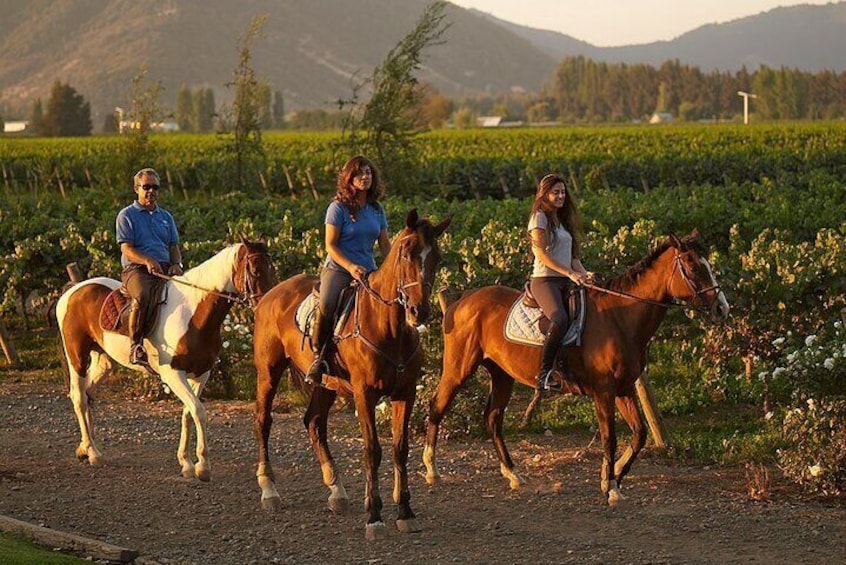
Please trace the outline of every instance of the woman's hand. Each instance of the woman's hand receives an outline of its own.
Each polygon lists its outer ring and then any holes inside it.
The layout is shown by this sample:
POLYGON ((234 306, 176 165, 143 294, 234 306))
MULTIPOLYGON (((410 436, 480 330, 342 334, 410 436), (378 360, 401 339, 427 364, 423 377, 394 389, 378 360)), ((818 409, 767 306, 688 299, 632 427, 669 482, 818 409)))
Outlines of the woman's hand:
POLYGON ((360 265, 354 264, 349 270, 349 272, 354 279, 360 282, 362 282, 367 273, 367 271, 364 267, 360 265))

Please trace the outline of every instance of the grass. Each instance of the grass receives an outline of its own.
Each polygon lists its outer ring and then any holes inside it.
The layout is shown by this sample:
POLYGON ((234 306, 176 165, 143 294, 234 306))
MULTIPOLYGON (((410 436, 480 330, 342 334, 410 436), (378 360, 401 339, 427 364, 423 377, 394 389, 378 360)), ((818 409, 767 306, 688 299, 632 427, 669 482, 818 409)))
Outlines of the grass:
POLYGON ((38 546, 20 537, 0 532, 0 563, 7 565, 78 565, 84 563, 90 563, 90 561, 66 554, 61 553, 38 546))

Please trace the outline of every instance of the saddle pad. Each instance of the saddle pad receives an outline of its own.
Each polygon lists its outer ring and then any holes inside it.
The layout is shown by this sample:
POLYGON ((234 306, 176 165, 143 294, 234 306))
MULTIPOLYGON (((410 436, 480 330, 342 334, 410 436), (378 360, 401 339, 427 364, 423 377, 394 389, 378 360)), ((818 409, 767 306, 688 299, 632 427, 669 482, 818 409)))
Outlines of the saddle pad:
MULTIPOLYGON (((512 342, 526 345, 543 346, 546 337, 540 328, 540 321, 545 318, 540 308, 529 307, 523 304, 523 295, 521 294, 514 302, 506 318, 504 330, 506 339, 512 342)), ((581 336, 584 325, 585 315, 585 288, 580 288, 570 295, 568 309, 571 314, 571 322, 562 340, 561 345, 580 345, 581 336)))
POLYGON ((295 315, 295 320, 297 328, 305 335, 310 335, 311 328, 313 325, 313 318, 316 312, 318 301, 317 296, 313 293, 310 292, 300 304, 297 309, 295 315))
MULTIPOLYGON (((316 293, 310 292, 303 300, 297 308, 295 315, 295 325, 304 336, 311 336, 311 329, 314 325, 314 317, 316 314, 319 303, 319 297, 316 293)), ((345 289, 342 293, 340 298, 338 307, 340 314, 335 326, 334 330, 335 336, 339 333, 350 312, 353 301, 351 299, 354 294, 350 289, 345 289)))
POLYGON ((112 291, 104 301, 101 307, 99 319, 101 327, 103 330, 121 333, 127 336, 127 328, 126 324, 121 324, 122 314, 128 307, 129 299, 122 293, 120 288, 112 291))

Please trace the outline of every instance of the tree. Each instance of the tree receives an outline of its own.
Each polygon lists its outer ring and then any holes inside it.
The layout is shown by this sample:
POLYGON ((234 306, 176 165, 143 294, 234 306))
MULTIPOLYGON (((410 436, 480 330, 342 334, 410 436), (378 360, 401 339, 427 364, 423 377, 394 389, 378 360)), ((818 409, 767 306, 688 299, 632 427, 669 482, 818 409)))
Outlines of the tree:
POLYGON ((252 65, 252 46, 255 40, 263 36, 262 27, 267 19, 267 15, 255 17, 246 33, 240 38, 239 63, 233 74, 233 80, 225 86, 235 89, 234 100, 231 107, 233 135, 231 148, 234 153, 236 163, 236 180, 238 187, 244 189, 248 170, 253 162, 264 157, 261 141, 262 118, 263 116, 262 107, 266 107, 267 111, 265 115, 269 115, 269 88, 260 82, 252 65))
POLYGON ((194 98, 189 88, 184 84, 182 84, 179 91, 177 101, 177 110, 176 117, 180 130, 188 132, 195 131, 195 121, 194 98))
POLYGON ((412 167, 411 138, 415 132, 421 106, 422 94, 415 76, 421 65, 423 49, 436 44, 449 25, 445 21, 446 2, 438 0, 426 7, 413 30, 406 35, 389 53, 381 65, 376 68, 369 79, 355 88, 352 101, 340 101, 341 106, 350 104, 354 107, 348 116, 343 143, 354 152, 372 153, 388 181, 401 170, 407 171, 412 167), (358 104, 358 92, 368 85, 373 89, 370 99, 366 104, 358 104))
POLYGON ((28 120, 27 130, 36 135, 43 135, 44 131, 44 124, 43 107, 41 98, 37 98, 31 105, 28 120))
POLYGON ((83 136, 90 135, 92 128, 91 119, 90 104, 68 84, 63 84, 57 80, 53 84, 44 117, 43 124, 43 133, 48 136, 83 136))
POLYGON ((200 132, 208 132, 213 130, 216 113, 215 109, 214 91, 210 88, 202 88, 193 93, 194 124, 193 131, 200 132))
POLYGON ((283 93, 280 91, 275 91, 272 109, 272 115, 273 127, 277 129, 281 129, 285 128, 285 121, 284 102, 283 93))

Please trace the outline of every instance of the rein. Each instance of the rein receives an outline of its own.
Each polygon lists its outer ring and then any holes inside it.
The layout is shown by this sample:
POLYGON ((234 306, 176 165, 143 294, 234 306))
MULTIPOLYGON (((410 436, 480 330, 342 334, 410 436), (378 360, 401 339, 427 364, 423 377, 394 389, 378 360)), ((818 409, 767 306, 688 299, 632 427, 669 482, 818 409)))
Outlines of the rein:
MULTIPOLYGON (((208 294, 222 298, 232 303, 235 303, 241 306, 249 306, 252 299, 258 301, 264 293, 251 293, 247 292, 243 294, 236 292, 226 292, 205 288, 190 282, 182 278, 166 275, 162 273, 151 273, 152 275, 164 280, 176 283, 199 290, 208 294)), ((247 269, 245 266, 244 273, 244 287, 247 291, 252 285, 247 273, 247 269)), ((263 255, 263 253, 254 253, 246 255, 245 259, 249 259, 253 257, 263 255)))
POLYGON ((641 297, 628 293, 609 289, 585 282, 582 286, 600 293, 611 295, 665 308, 676 307, 685 308, 694 311, 707 313, 708 307, 704 305, 702 306, 696 306, 677 301, 676 297, 669 291, 669 285, 677 268, 685 283, 690 287, 694 295, 693 300, 700 298, 702 294, 715 290, 720 291, 720 285, 714 285, 698 291, 693 283, 680 265, 680 255, 677 250, 674 260, 673 271, 667 281, 667 291, 672 301, 664 302, 641 297))

